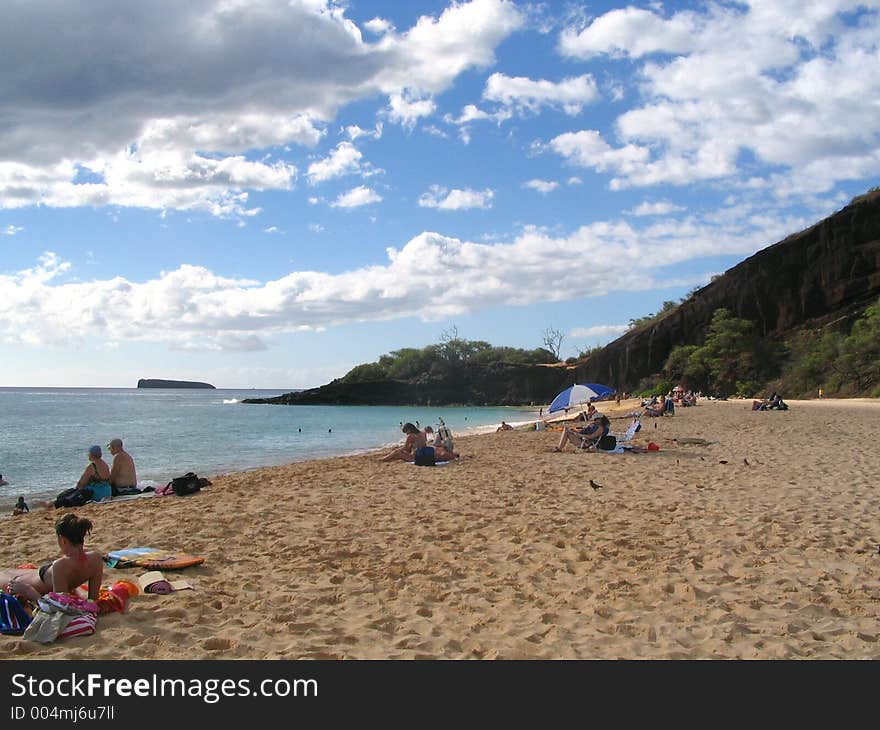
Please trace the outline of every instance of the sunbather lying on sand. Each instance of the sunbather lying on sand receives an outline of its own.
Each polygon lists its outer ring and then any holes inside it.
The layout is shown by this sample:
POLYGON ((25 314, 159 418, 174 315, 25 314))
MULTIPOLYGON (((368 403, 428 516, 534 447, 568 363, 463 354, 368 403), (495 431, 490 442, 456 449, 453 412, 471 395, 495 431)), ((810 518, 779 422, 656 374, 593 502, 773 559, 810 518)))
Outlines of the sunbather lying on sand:
POLYGON ((93 601, 98 598, 103 571, 103 559, 98 551, 84 551, 84 537, 91 531, 92 523, 87 519, 81 518, 74 514, 67 514, 56 522, 55 529, 62 557, 39 568, 23 568, 0 571, 0 585, 6 593, 17 594, 35 603, 43 595, 53 591, 57 593, 69 593, 85 582, 89 585, 88 598, 93 601))

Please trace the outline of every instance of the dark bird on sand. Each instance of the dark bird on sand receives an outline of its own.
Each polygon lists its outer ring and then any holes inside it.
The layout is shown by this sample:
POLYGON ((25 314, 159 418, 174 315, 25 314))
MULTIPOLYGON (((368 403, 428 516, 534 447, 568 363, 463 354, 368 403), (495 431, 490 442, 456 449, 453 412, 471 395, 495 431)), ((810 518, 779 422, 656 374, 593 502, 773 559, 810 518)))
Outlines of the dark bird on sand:
POLYGON ((601 485, 590 479, 589 482, 590 486, 595 490, 597 490, 601 488, 605 488, 601 485))

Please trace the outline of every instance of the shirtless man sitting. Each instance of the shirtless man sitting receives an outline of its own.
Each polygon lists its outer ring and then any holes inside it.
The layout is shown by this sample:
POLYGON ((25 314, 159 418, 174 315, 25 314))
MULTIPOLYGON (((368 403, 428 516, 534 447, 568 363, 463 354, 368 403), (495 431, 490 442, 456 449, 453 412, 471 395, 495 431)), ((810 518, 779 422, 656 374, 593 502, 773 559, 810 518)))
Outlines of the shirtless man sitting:
POLYGON ((122 440, 118 438, 114 438, 108 444, 108 448, 113 456, 113 460, 110 472, 110 482, 113 489, 113 494, 116 495, 120 489, 137 486, 137 479, 135 467, 133 459, 123 448, 123 444, 122 440))

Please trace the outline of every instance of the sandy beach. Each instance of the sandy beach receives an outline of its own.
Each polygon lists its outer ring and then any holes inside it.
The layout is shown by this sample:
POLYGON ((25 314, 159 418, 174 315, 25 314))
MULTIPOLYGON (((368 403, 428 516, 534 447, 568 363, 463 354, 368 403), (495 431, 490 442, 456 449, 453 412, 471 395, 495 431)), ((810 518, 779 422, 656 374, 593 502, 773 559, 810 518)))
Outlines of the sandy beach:
MULTIPOLYGON (((703 402, 669 417, 645 420, 634 444, 658 443, 660 452, 616 455, 552 451, 559 432, 522 430, 458 439, 455 448, 469 458, 445 467, 423 468, 403 463, 381 463, 375 455, 344 457, 215 477, 212 485, 193 497, 158 497, 80 508, 96 525, 86 546, 104 551, 142 545, 203 555, 206 563, 166 577, 185 577, 196 589, 164 596, 138 595, 125 613, 100 616, 96 635, 43 645, 0 636, 0 658, 83 659, 586 658, 755 658, 759 659, 880 658, 880 492, 880 402, 865 400, 791 401, 789 412, 752 412, 749 401, 703 402), (704 439, 709 444, 685 444, 679 439, 704 439)), ((55 509, 0 521, 0 565, 38 564, 59 556, 52 524, 63 512, 55 509)), ((104 582, 137 577, 142 569, 107 569, 104 582)), ((618 433, 628 425, 623 418, 612 421, 618 433)))

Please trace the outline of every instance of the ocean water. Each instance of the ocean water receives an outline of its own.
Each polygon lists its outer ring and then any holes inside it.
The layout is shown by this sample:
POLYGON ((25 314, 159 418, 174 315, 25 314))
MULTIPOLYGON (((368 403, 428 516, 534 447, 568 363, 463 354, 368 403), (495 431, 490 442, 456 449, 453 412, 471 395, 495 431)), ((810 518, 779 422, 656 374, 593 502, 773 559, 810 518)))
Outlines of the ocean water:
POLYGON ((9 485, 0 487, 0 511, 7 512, 20 494, 27 499, 52 498, 60 491, 75 484, 86 465, 89 445, 100 444, 108 465, 112 458, 105 446, 112 437, 123 438, 125 449, 134 457, 140 484, 166 484, 172 477, 191 471, 208 476, 329 456, 363 452, 402 443, 401 421, 436 426, 441 417, 457 436, 493 429, 503 420, 513 424, 535 420, 535 411, 511 408, 355 406, 293 406, 242 404, 240 399, 281 395, 283 390, 225 390, 58 388, 0 388, 0 473, 9 485))

